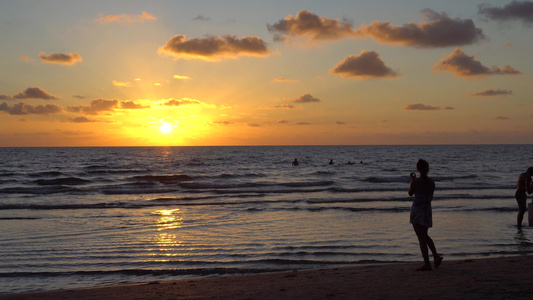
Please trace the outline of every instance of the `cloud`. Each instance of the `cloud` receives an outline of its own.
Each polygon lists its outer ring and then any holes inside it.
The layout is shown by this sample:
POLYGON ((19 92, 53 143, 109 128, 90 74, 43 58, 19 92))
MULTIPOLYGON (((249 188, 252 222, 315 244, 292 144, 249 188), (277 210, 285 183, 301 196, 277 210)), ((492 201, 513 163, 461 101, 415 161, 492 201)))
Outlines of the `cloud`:
POLYGON ((343 77, 360 78, 366 79, 367 78, 393 78, 399 75, 390 68, 387 67, 377 52, 364 50, 358 55, 354 55, 346 57, 329 72, 343 77))
POLYGON ((286 101, 297 103, 308 103, 317 102, 321 102, 321 99, 311 96, 313 95, 307 94, 305 94, 293 99, 289 99, 286 101))
POLYGON ((478 9, 480 14, 494 20, 508 21, 509 20, 520 20, 526 23, 533 23, 533 1, 513 1, 501 8, 494 7, 489 4, 485 4, 479 5, 478 9))
POLYGON ((177 59, 199 59, 209 61, 217 61, 223 58, 236 58, 239 56, 268 56, 270 51, 264 41, 257 37, 251 36, 240 38, 230 35, 222 37, 210 36, 203 38, 193 38, 186 40, 186 35, 176 35, 167 41, 165 45, 159 48, 159 54, 175 57, 177 59))
POLYGON ((486 90, 474 93, 468 94, 466 95, 469 96, 474 96, 474 97, 478 96, 482 97, 499 96, 504 96, 511 95, 512 93, 512 91, 508 90, 502 90, 498 89, 496 90, 492 89, 488 89, 486 90))
POLYGON ((451 54, 439 61, 433 69, 435 71, 439 71, 450 72, 459 77, 475 77, 477 76, 482 77, 488 75, 521 75, 522 73, 514 69, 513 67, 506 65, 501 68, 494 66, 491 68, 484 66, 477 60, 475 56, 467 56, 460 48, 456 48, 451 54))
POLYGON ((192 19, 194 20, 192 21, 208 21, 211 19, 208 17, 206 17, 202 15, 198 15, 192 19))
POLYGON ((31 59, 27 56, 26 55, 22 55, 21 57, 20 55, 20 59, 24 61, 33 61, 33 59, 31 59))
POLYGON ((4 102, 4 103, 0 104, 0 111, 3 111, 11 115, 27 115, 31 114, 44 115, 62 113, 66 111, 60 106, 54 104, 38 105, 34 105, 26 103, 21 102, 11 105, 11 106, 4 102))
POLYGON ((372 38, 383 44, 397 44, 422 48, 441 47, 465 45, 474 43, 485 38, 481 29, 476 27, 472 19, 452 19, 445 14, 441 14, 429 9, 420 11, 428 20, 419 24, 410 23, 399 26, 392 25, 388 22, 375 21, 367 25, 363 24, 358 28, 353 28, 352 24, 346 21, 342 22, 338 19, 331 19, 316 15, 306 10, 299 11, 295 18, 291 15, 271 25, 267 24, 268 31, 274 34, 274 40, 289 43, 296 38, 304 39, 312 43, 337 40, 344 38, 372 38))
POLYGON ((38 54, 40 58, 42 63, 62 64, 63 65, 72 65, 78 62, 82 62, 82 58, 79 54, 71 52, 70 54, 54 53, 47 55, 43 52, 42 52, 38 54))
POLYGON ((352 24, 346 22, 342 22, 337 19, 331 19, 324 17, 320 17, 306 10, 302 10, 296 14, 296 18, 290 15, 279 21, 271 25, 267 23, 267 28, 269 32, 274 34, 274 41, 283 41, 289 43, 294 38, 303 38, 312 41, 337 40, 346 37, 351 37, 355 35, 352 24))
POLYGON ((124 109, 146 109, 150 108, 150 106, 146 106, 141 104, 139 104, 133 101, 128 100, 126 101, 122 101, 120 105, 121 108, 124 109))
POLYGON ((341 121, 336 121, 335 124, 338 125, 345 125, 348 123, 341 121))
POLYGON ((113 80, 112 83, 113 86, 120 87, 131 87, 131 83, 129 82, 118 82, 120 81, 113 80))
POLYGON ((97 115, 101 112, 106 112, 113 111, 116 109, 120 108, 120 102, 121 101, 117 100, 96 99, 91 101, 90 106, 71 106, 67 107, 68 110, 74 112, 81 112, 85 114, 92 115, 97 115))
POLYGON ((189 76, 175 75, 173 77, 174 79, 183 80, 190 80, 191 78, 189 76))
POLYGON ((274 78, 274 82, 299 82, 299 80, 297 79, 290 79, 282 77, 277 77, 279 78, 274 78))
POLYGON ((199 101, 194 99, 184 98, 182 99, 177 99, 179 100, 173 99, 171 99, 164 103, 165 106, 175 106, 194 105, 199 105, 203 104, 199 101))
POLYGON ((235 124, 234 122, 228 121, 217 121, 213 122, 213 124, 223 126, 227 126, 235 124))
POLYGON ((480 28, 475 27, 474 22, 470 19, 452 19, 445 14, 441 14, 429 9, 425 9, 420 12, 430 21, 421 22, 420 24, 412 23, 405 24, 401 26, 394 26, 387 22, 374 21, 369 25, 361 25, 359 32, 360 36, 371 37, 383 44, 397 44, 423 48, 446 47, 472 44, 485 38, 480 28))
POLYGON ((76 123, 85 123, 96 122, 95 120, 91 120, 84 116, 79 116, 81 117, 69 118, 68 120, 69 122, 76 123))
POLYGON ((97 115, 103 112, 113 112, 118 109, 147 109, 151 107, 139 104, 134 101, 126 100, 128 101, 121 101, 114 99, 109 100, 100 98, 98 99, 92 100, 89 106, 80 105, 67 107, 67 110, 74 112, 81 112, 87 115, 97 115))
POLYGON ((7 100, 12 99, 12 97, 8 95, 6 95, 0 94, 0 100, 7 100))
POLYGON ((126 14, 112 15, 107 15, 99 14, 99 18, 96 19, 96 21, 102 24, 115 22, 116 23, 143 23, 147 20, 156 20, 157 18, 151 14, 148 13, 144 11, 139 15, 126 14))
MULTIPOLYGON (((426 111, 441 110, 442 108, 435 106, 427 105, 423 103, 416 103, 414 104, 408 104, 402 109, 407 110, 419 110, 426 111)), ((454 109, 452 108, 446 108, 449 109, 454 109)))
POLYGON ((510 120, 510 118, 506 116, 498 116, 493 119, 498 120, 505 120, 503 121, 507 120, 510 120))
POLYGON ((269 105, 271 106, 265 105, 263 105, 258 108, 260 109, 295 109, 296 107, 292 105, 269 105))
POLYGON ((261 127, 261 125, 256 123, 248 123, 247 125, 250 127, 261 127))
POLYGON ((18 99, 44 99, 46 100, 57 99, 56 97, 49 94, 44 90, 41 89, 37 87, 33 87, 31 88, 27 88, 24 92, 20 92, 13 96, 13 98, 18 99))

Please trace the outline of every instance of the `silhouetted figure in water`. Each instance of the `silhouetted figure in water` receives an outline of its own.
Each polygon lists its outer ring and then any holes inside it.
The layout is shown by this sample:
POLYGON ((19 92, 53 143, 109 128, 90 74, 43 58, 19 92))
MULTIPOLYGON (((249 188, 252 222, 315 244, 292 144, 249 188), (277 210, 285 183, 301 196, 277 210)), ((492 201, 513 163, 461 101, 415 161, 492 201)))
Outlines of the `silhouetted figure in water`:
POLYGON ((332 159, 331 159, 329 163, 331 165, 335 164, 334 163, 332 159))
POLYGON ((417 163, 417 169, 420 174, 420 178, 417 178, 415 173, 410 173, 411 181, 408 193, 411 196, 415 196, 412 204, 410 216, 410 223, 412 223, 414 230, 417 236, 425 264, 415 271, 429 271, 432 269, 429 259, 428 246, 433 255, 435 268, 439 267, 443 259, 437 252, 436 248, 433 241, 428 234, 428 230, 432 225, 432 212, 431 203, 435 187, 435 183, 433 179, 428 176, 429 168, 429 164, 427 161, 420 159, 417 163))
POLYGON ((350 161, 348 161, 347 164, 349 165, 353 165, 354 163, 350 161))
POLYGON ((527 210, 527 194, 531 194, 533 192, 532 179, 533 171, 533 167, 529 167, 525 173, 520 173, 517 183, 517 188, 515 193, 515 197, 518 205, 519 211, 517 215, 517 227, 521 229, 521 224, 525 213, 527 210))
POLYGON ((295 159, 292 164, 292 166, 298 166, 299 164, 299 163, 296 158, 295 159))

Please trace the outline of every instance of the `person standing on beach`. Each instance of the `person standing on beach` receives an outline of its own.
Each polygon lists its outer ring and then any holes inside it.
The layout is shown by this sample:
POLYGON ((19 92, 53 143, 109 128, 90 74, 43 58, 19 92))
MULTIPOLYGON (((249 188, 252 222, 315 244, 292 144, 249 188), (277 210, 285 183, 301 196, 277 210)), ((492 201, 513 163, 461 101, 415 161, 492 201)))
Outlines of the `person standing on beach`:
POLYGON ((415 270, 418 271, 429 271, 432 269, 429 259, 428 246, 433 255, 435 268, 439 267, 443 259, 437 252, 436 248, 433 241, 428 234, 428 230, 432 225, 432 212, 431 203, 435 188, 435 183, 433 179, 428 176, 429 168, 429 164, 426 160, 420 159, 417 163, 417 169, 420 174, 420 178, 417 178, 415 173, 411 173, 411 181, 408 193, 411 196, 415 195, 411 208, 410 219, 419 242, 420 248, 424 261, 424 265, 415 270))
POLYGON ((527 194, 531 194, 533 192, 532 179, 533 171, 533 167, 529 167, 525 173, 520 173, 517 183, 517 188, 515 193, 515 197, 518 205, 519 211, 517 215, 517 228, 521 228, 522 221, 524 215, 527 210, 527 204, 526 206, 527 198, 527 194))

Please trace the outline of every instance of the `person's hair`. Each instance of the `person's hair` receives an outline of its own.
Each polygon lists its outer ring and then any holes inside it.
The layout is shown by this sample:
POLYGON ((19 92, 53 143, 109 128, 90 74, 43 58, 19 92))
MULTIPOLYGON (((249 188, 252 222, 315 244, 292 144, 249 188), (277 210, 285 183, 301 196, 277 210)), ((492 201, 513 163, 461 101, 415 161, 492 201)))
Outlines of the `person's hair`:
POLYGON ((529 167, 526 172, 527 173, 530 175, 533 175, 533 167, 529 167))
POLYGON ((423 177, 427 177, 429 170, 429 164, 426 160, 422 159, 419 159, 416 166, 417 166, 417 169, 420 173, 422 178, 423 177))

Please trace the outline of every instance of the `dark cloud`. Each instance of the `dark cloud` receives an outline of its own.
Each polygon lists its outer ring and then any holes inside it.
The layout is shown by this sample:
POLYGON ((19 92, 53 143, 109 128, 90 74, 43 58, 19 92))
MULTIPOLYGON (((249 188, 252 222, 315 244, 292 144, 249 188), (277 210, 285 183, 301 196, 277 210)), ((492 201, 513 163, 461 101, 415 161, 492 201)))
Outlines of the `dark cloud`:
POLYGON ((66 111, 60 106, 54 104, 38 105, 34 105, 26 103, 21 102, 11 105, 11 106, 4 102, 0 106, 0 111, 3 111, 11 115, 27 115, 31 114, 44 115, 62 113, 66 111))
POLYGON ((167 41, 165 45, 159 48, 159 53, 174 57, 177 59, 199 59, 211 61, 215 60, 219 60, 226 57, 233 58, 240 56, 267 56, 271 53, 265 42, 259 38, 252 36, 240 38, 229 35, 222 37, 211 36, 204 38, 192 38, 187 41, 185 35, 176 35, 167 41))
POLYGON ((46 53, 41 52, 39 55, 41 62, 46 63, 50 63, 68 65, 72 65, 78 62, 82 62, 82 58, 79 54, 75 53, 64 54, 58 53, 53 53, 49 55, 44 54, 46 53))
POLYGON ((69 122, 76 123, 85 123, 96 122, 96 121, 88 119, 88 118, 84 116, 79 116, 81 117, 69 118, 68 120, 69 122))
POLYGON ((206 17, 202 15, 198 15, 192 19, 195 21, 208 21, 211 19, 208 17, 206 17))
POLYGON ((478 96, 482 97, 499 96, 504 96, 511 95, 512 93, 512 91, 508 90, 504 90, 498 89, 496 90, 492 89, 488 89, 486 90, 474 93, 468 94, 468 96, 478 96))
POLYGON ((507 121, 505 120, 510 120, 510 118, 506 116, 497 116, 497 117, 493 119, 498 120, 502 120, 507 121))
POLYGON ((321 99, 311 96, 313 95, 308 94, 304 94, 304 95, 299 96, 296 98, 288 100, 291 102, 298 103, 308 103, 317 102, 321 102, 321 99))
POLYGON ((296 107, 292 105, 273 105, 267 106, 269 105, 262 105, 264 106, 260 106, 259 109, 295 109, 296 107))
POLYGON ((227 126, 232 125, 236 123, 229 121, 216 121, 212 123, 216 125, 227 126))
POLYGON ((44 99, 46 100, 57 99, 57 98, 49 94, 44 90, 41 89, 37 87, 32 87, 34 88, 27 88, 24 92, 20 92, 13 96, 13 98, 18 99, 44 99))
POLYGON ((121 101, 114 99, 110 100, 104 99, 96 99, 92 100, 89 106, 77 105, 79 106, 70 106, 66 109, 72 112, 81 112, 87 115, 97 115, 102 112, 113 112, 118 109, 146 109, 151 107, 149 106, 145 106, 129 100, 125 101, 121 101))
POLYGON ((120 101, 118 100, 94 99, 96 100, 92 100, 90 106, 71 106, 67 107, 68 110, 74 112, 81 112, 88 115, 97 115, 102 112, 110 112, 116 109, 120 108, 120 101))
POLYGON ((421 12, 429 21, 421 22, 420 24, 412 23, 405 24, 401 26, 394 26, 387 22, 374 21, 369 25, 362 25, 359 30, 360 34, 363 36, 371 37, 384 44, 399 44, 409 46, 427 48, 466 45, 474 43, 485 38, 480 28, 475 27, 474 22, 470 19, 453 19, 444 14, 440 14, 430 9, 426 9, 421 12))
POLYGON ((248 123, 247 125, 250 127, 261 127, 261 125, 256 123, 248 123))
POLYGON ((0 95, 0 100, 7 100, 12 99, 12 97, 8 95, 2 95, 4 94, 0 95))
POLYGON ((506 21, 511 20, 520 20, 524 22, 533 24, 533 1, 513 1, 501 8, 494 7, 489 4, 483 4, 478 7, 479 11, 479 14, 483 15, 491 19, 496 20, 506 21))
POLYGON ((146 109, 151 107, 135 103, 134 101, 128 101, 130 100, 121 102, 121 108, 124 109, 146 109))
POLYGON ((306 10, 299 11, 295 18, 291 15, 271 25, 267 24, 268 31, 274 34, 274 41, 290 42, 295 38, 299 38, 313 42, 328 40, 337 40, 343 38, 357 37, 361 38, 370 37, 384 44, 397 44, 424 48, 466 45, 474 43, 485 38, 481 29, 476 27, 472 19, 453 19, 444 14, 440 14, 430 9, 426 9, 421 12, 428 20, 419 24, 410 23, 399 26, 392 25, 388 22, 375 21, 367 25, 363 24, 358 28, 354 28, 350 22, 318 16, 306 10))
POLYGON ((352 24, 335 19, 331 19, 324 17, 320 17, 306 10, 302 10, 294 17, 291 15, 271 25, 267 23, 267 28, 269 32, 274 34, 274 41, 281 41, 290 42, 292 38, 304 38, 312 41, 331 40, 337 40, 346 37, 350 37, 355 35, 352 24))
POLYGON ((336 124, 339 125, 345 125, 348 123, 340 121, 336 121, 336 124))
POLYGON ((491 75, 521 75, 522 73, 514 69, 513 67, 506 65, 501 68, 494 66, 491 69, 483 65, 477 60, 475 56, 467 56, 460 48, 456 48, 451 54, 439 61, 433 69, 435 71, 439 71, 450 72, 459 77, 471 77, 491 75))
POLYGON ((393 78, 399 75, 390 68, 387 67, 376 51, 367 51, 363 50, 359 55, 354 55, 346 57, 329 72, 343 77, 360 78, 393 78))
MULTIPOLYGON (((408 104, 402 109, 407 110, 418 110, 427 111, 439 110, 443 109, 437 106, 433 106, 422 103, 416 103, 414 104, 408 104)), ((451 108, 446 108, 449 109, 451 108)))

